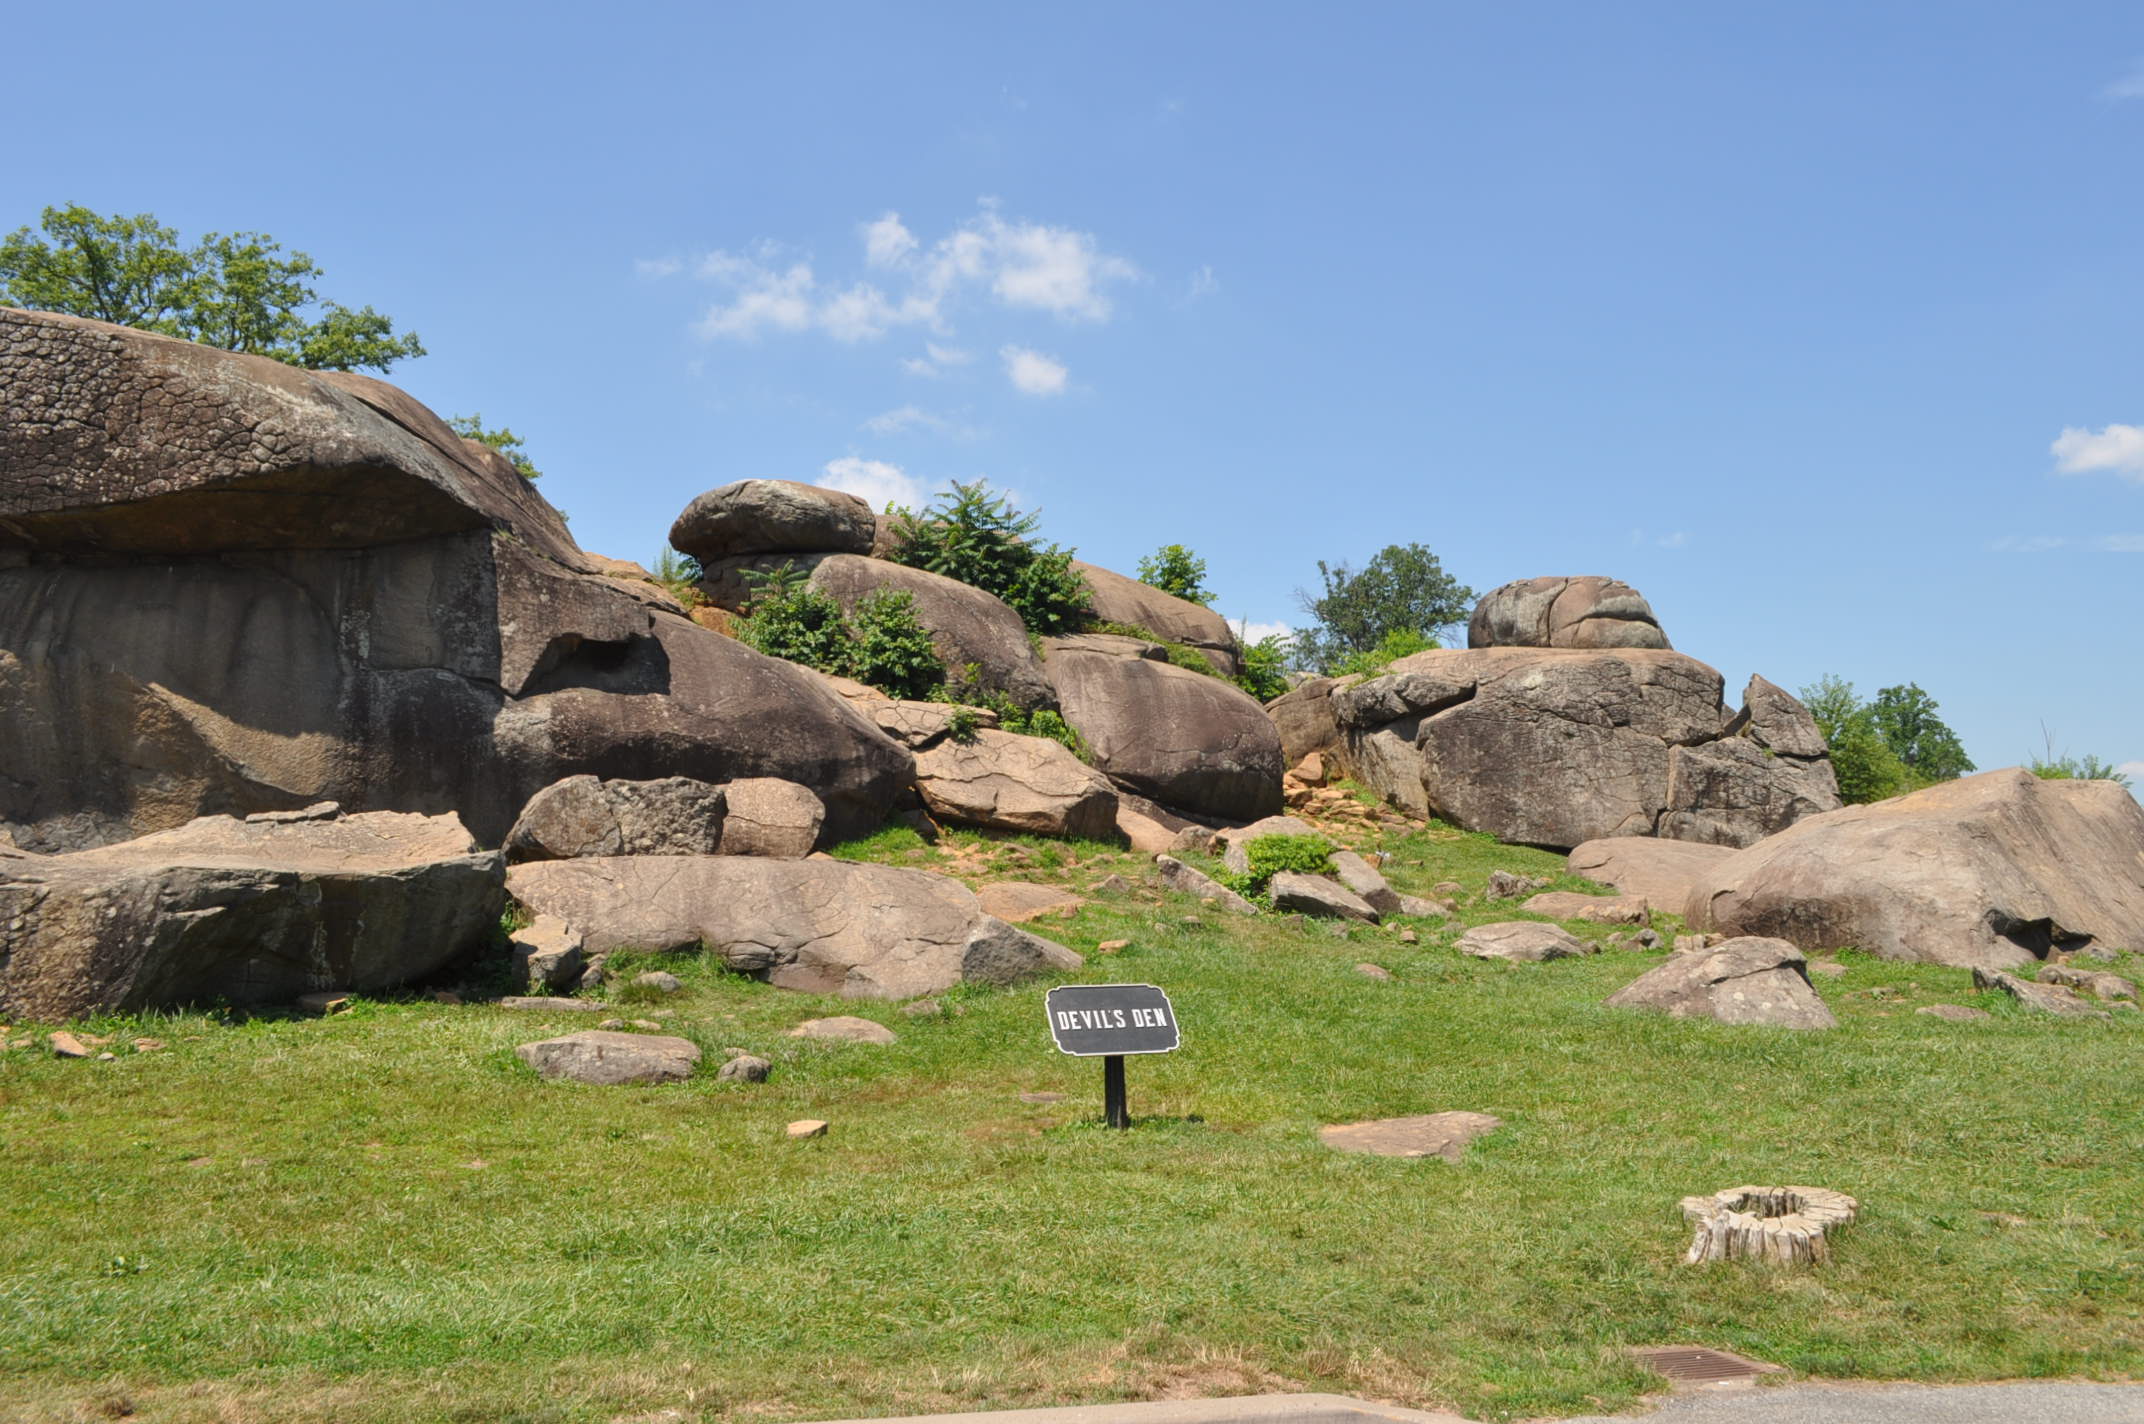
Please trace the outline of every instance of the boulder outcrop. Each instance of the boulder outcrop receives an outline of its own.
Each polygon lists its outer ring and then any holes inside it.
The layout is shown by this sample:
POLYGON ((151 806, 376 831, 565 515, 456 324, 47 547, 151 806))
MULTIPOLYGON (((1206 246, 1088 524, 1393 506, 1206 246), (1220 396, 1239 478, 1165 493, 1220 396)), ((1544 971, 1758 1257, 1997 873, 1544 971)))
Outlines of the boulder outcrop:
POLYGON ((1676 1017, 1709 1017, 1728 1024, 1758 1024, 1801 1029, 1833 1028, 1837 1021, 1810 985, 1803 953, 1782 939, 1738 936, 1713 947, 1671 957, 1604 1001, 1610 1006, 1655 1009, 1676 1017))
POLYGON ((869 554, 879 521, 867 502, 843 491, 778 479, 748 479, 725 485, 695 497, 675 521, 670 536, 671 545, 705 564, 732 556, 804 552, 869 554))
POLYGON ((1101 621, 1142 628, 1160 640, 1188 645, 1201 653, 1219 672, 1232 676, 1241 670, 1238 644, 1226 620, 1212 610, 1096 565, 1074 560, 1071 566, 1088 585, 1095 617, 1101 621))
MULTIPOLYGON (((1596 838, 1653 835, 1743 845, 1839 804, 1828 760, 1778 753, 1756 742, 1757 718, 1741 719, 1750 736, 1730 732, 1717 671, 1679 653, 1661 649, 1499 649, 1433 650, 1398 660, 1382 676, 1332 690, 1330 701, 1354 774, 1406 810, 1515 842, 1561 848, 1596 838)), ((1764 727, 1784 728, 1789 712, 1767 694, 1764 727)))
POLYGON ((717 854, 720 850, 725 804, 722 787, 680 776, 648 781, 606 780, 585 774, 564 779, 537 793, 524 808, 504 841, 509 861, 652 854, 717 854))
POLYGON ((724 786, 725 812, 719 851, 724 855, 796 860, 808 856, 817 845, 827 817, 825 804, 811 788, 779 777, 742 778, 724 786))
POLYGON ((2045 781, 2014 768, 1983 773, 1875 804, 1853 806, 1810 818, 1719 862, 1700 878, 1685 902, 1686 920, 1693 930, 1778 937, 1808 950, 1853 946, 1883 958, 2001 970, 2090 944, 2122 949, 2144 949, 2144 810, 2119 784, 2103 781, 2045 781))
POLYGON ((652 856, 531 862, 511 869, 507 890, 526 909, 558 918, 580 933, 591 953, 696 942, 732 968, 785 988, 857 998, 904 998, 941 991, 961 982, 1009 983, 1032 975, 1078 968, 1083 961, 1071 951, 984 914, 975 895, 956 881, 914 870, 830 860, 788 861, 749 857, 681 857, 652 856))
POLYGON ((1534 963, 1594 953, 1594 947, 1558 926, 1538 921, 1506 921, 1480 925, 1466 931, 1455 944, 1462 953, 1478 958, 1534 963))
POLYGON ((1280 739, 1261 705, 1230 683, 1165 663, 1066 647, 1051 657, 1046 667, 1066 719, 1086 740, 1097 768, 1116 785, 1170 807, 1229 820, 1246 820, 1274 813, 1282 806, 1280 739))
POLYGON ((1732 847, 1643 837, 1613 837, 1587 841, 1571 849, 1566 866, 1573 873, 1636 896, 1665 911, 1679 914, 1700 877, 1736 851, 1732 847))
POLYGON ((1109 781, 1058 742, 1045 738, 979 729, 966 741, 945 737, 917 754, 916 787, 927 808, 938 818, 961 824, 1051 836, 1102 839, 1114 833, 1119 800, 1109 781))
POLYGON ((1480 599, 1469 622, 1468 648, 1514 647, 1595 649, 1600 648, 1668 649, 1671 645, 1646 599, 1626 583, 1600 576, 1532 578, 1502 585, 1480 599))
POLYGON ((497 845, 534 792, 577 772, 614 778, 779 776, 815 787, 843 831, 878 823, 912 775, 912 760, 810 674, 694 624, 593 570, 551 508, 501 458, 483 456, 400 390, 362 377, 317 373, 97 322, 0 309, 0 362, 9 418, 0 428, 0 725, 0 824, 31 850, 70 850, 180 826, 198 814, 287 809, 330 798, 353 810, 457 811, 480 841, 497 845))
POLYGON ((377 813, 342 816, 324 811, 307 819, 204 817, 180 828, 97 849, 50 856, 15 853, 0 856, 0 1014, 55 1021, 103 1011, 122 1012, 223 999, 238 1005, 286 1001, 326 988, 377 993, 431 973, 488 943, 503 901, 501 855, 481 851, 456 817, 377 813))
POLYGON ((1264 709, 1275 725, 1281 741, 1284 764, 1292 767, 1312 753, 1330 755, 1343 747, 1341 732, 1335 718, 1331 694, 1350 680, 1326 677, 1312 677, 1266 704, 1264 709))

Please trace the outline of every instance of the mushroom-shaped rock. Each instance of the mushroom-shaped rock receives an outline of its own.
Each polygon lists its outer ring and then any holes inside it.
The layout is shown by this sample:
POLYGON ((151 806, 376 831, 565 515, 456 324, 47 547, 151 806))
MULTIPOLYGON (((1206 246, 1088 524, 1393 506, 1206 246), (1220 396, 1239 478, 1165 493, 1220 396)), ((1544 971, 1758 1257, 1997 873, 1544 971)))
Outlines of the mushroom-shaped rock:
POLYGON ((1646 599, 1627 584, 1602 576, 1550 577, 1520 580, 1500 587, 1479 599, 1468 626, 1469 648, 1510 647, 1667 649, 1670 645, 1646 599))
POLYGON ((967 741, 945 738, 917 754, 917 789, 928 809, 940 819, 981 827, 1061 837, 1102 838, 1113 832, 1117 816, 1117 794, 1107 779, 1053 739, 980 729, 967 741))
POLYGON ((597 1085, 654 1084, 679 1081, 691 1076, 701 1057, 701 1049, 690 1041, 680 1037, 601 1030, 588 1030, 518 1046, 516 1055, 546 1080, 564 1079, 597 1085))
POLYGON ((1096 767, 1118 786, 1170 807, 1230 819, 1249 819, 1277 812, 1282 805, 1280 739, 1262 706, 1228 682, 1165 663, 1066 648, 1046 664, 1066 719, 1079 731, 1091 749, 1096 767))
POLYGON ((2144 810, 2120 785, 2105 781, 2044 781, 2016 768, 1983 773, 1895 798, 1814 816, 1719 862, 1698 881, 1684 906, 1687 923, 1694 930, 1779 937, 1809 950, 1856 946, 1879 957, 1996 970, 2026 965, 2053 952, 2097 944, 2130 949, 2144 943, 2144 810))
POLYGON ((1455 946, 1463 953, 1477 958, 1536 963, 1593 953, 1595 947, 1555 925, 1537 921, 1508 921, 1479 925, 1465 932, 1455 946))
POLYGON ((585 773, 553 784, 530 799, 505 841, 509 861, 645 854, 716 854, 721 843, 725 801, 722 787, 683 776, 646 781, 606 780, 585 773))
POLYGON ((1075 560, 1070 567, 1086 581, 1097 620, 1143 629, 1158 639, 1190 646, 1207 658, 1221 673, 1232 675, 1239 671, 1239 649, 1227 621, 1212 610, 1101 567, 1075 560))
POLYGON ((956 881, 917 870, 828 860, 651 856, 526 863, 509 872, 508 891, 523 907, 562 919, 578 931, 593 953, 674 942, 685 933, 732 968, 782 987, 854 998, 903 998, 940 991, 965 981, 1005 984, 1036 974, 1078 968, 1078 954, 984 914, 974 893, 956 881))
POLYGON ((1675 955, 1606 999, 1608 1006, 1656 1009, 1677 1018, 1706 1017, 1730 1024, 1757 1024, 1800 1029, 1826 1029, 1836 1026, 1835 1018, 1810 985, 1802 952, 1782 939, 1742 936, 1706 949, 1675 955))
POLYGON ((101 848, 52 856, 12 854, 0 858, 0 1015, 50 1021, 224 999, 237 1004, 285 1002, 323 986, 370 994, 415 980, 484 945, 496 927, 501 904, 502 858, 480 850, 456 816, 381 812, 292 822, 248 822, 225 816, 202 817, 180 828, 101 848))
POLYGON ((698 495, 675 521, 669 537, 673 546, 705 564, 731 556, 803 552, 869 554, 878 520, 867 502, 846 492, 784 480, 748 478, 698 495))

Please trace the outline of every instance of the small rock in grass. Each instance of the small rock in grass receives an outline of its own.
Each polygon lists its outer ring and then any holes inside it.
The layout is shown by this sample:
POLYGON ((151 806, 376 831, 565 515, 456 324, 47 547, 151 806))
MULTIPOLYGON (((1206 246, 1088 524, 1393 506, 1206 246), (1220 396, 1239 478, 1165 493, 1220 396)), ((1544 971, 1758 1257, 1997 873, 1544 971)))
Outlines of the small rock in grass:
POLYGON ((786 1129, 787 1136, 793 1140, 799 1140, 822 1137, 829 1132, 829 1123, 823 1120, 804 1119, 791 1122, 786 1129))
POLYGON ((631 1021, 631 1027, 642 1030, 649 1031, 659 1030, 663 1025, 659 1022, 647 1019, 636 1019, 631 1021))
POLYGON ((1491 873, 1485 885, 1484 898, 1492 901, 1518 898, 1542 889, 1550 882, 1544 878, 1517 875, 1506 871, 1499 870, 1491 873))
POLYGON ((580 1032, 519 1046, 515 1054, 547 1080, 563 1079, 599 1085, 654 1084, 681 1080, 690 1076, 702 1056, 696 1044, 681 1038, 596 1030, 580 1032))
POLYGON ((1387 970, 1377 964, 1365 962, 1355 965, 1355 972, 1363 977, 1382 982, 1390 982, 1394 976, 1387 970))
POLYGON ((1833 977, 1844 976, 1848 971, 1847 966, 1834 961, 1813 960, 1808 962, 1807 968, 1810 973, 1833 977))
POLYGON ((1390 912, 1404 917, 1419 918, 1443 918, 1454 912, 1455 908, 1444 903, 1403 894, 1396 897, 1396 907, 1390 912))
POLYGON ((1642 897, 1631 895, 1605 896, 1587 895, 1574 892, 1543 892, 1529 897, 1520 907, 1526 911, 1558 919, 1573 919, 1591 923, 1645 925, 1649 919, 1649 905, 1642 897))
POLYGON ((1101 942, 1096 946, 1095 953, 1099 955, 1113 954, 1129 947, 1131 942, 1127 939, 1114 939, 1101 942))
POLYGON ((511 1010, 577 1012, 602 1013, 606 1006, 592 1001, 561 997, 529 996, 505 996, 495 1001, 498 1007, 511 1010))
POLYGON ((1448 1162, 1458 1162, 1471 1142, 1503 1125, 1492 1115, 1460 1111, 1321 1127, 1318 1138, 1327 1146, 1338 1151, 1407 1158, 1439 1157, 1448 1162))
POLYGON ((663 993, 674 993, 683 988, 681 981, 666 971, 648 971, 636 975, 633 982, 637 986, 654 990, 663 993))
POLYGON ((891 1045, 897 1042, 897 1037, 892 1030, 876 1022, 855 1016, 835 1016, 805 1021, 789 1032, 790 1037, 854 1042, 878 1045, 891 1045))
POLYGON ((1647 950, 1656 950, 1663 947, 1666 943, 1665 939, 1655 930, 1648 928, 1640 931, 1635 937, 1634 942, 1638 947, 1647 950))
POLYGON ((1930 1016, 1949 1022, 1965 1022, 1991 1019, 1992 1015, 1986 1010, 1959 1005, 1937 1004, 1921 1006, 1914 1011, 1918 1014, 1930 1016))
POLYGON ((116 1061, 116 1055, 109 1051, 105 1051, 96 1055, 98 1061, 107 1062, 116 1061))
POLYGON ((1403 928, 1399 932, 1398 938, 1401 943, 1409 945, 1419 944, 1419 937, 1415 930, 1403 928))
POLYGON ((1099 894, 1123 894, 1130 893, 1133 887, 1122 875, 1112 873, 1096 884, 1093 891, 1099 894))
POLYGON ((2088 1002, 2066 986, 2023 980, 2008 973, 1975 968, 1973 974, 1975 988, 1983 990, 1996 989, 2008 994, 2027 1009, 2059 1016, 2105 1018, 2107 1012, 2088 1002))
POLYGON ((907 1016, 917 1018, 940 1016, 943 1012, 943 1005, 936 998, 923 998, 904 1005, 901 1011, 907 1016))
POLYGON ((725 1063, 716 1075, 718 1081, 757 1083, 765 1081, 771 1071, 771 1063, 766 1059, 750 1054, 739 1054, 725 1063))
POLYGON ((330 990, 303 994, 295 1001, 300 1009, 313 1014, 328 1015, 345 1011, 350 1005, 350 995, 348 991, 330 990))
POLYGON ((597 1026, 598 1030, 612 1031, 626 1029, 626 1020, 614 1017, 601 1020, 597 1026))
POLYGON ((1464 893, 1464 887, 1456 882, 1447 880, 1439 882, 1432 887, 1432 893, 1439 896, 1450 897, 1455 897, 1464 893))
POLYGON ((131 1046, 136 1053, 149 1053, 163 1050, 167 1046, 163 1041, 146 1037, 142 1037, 132 1040, 131 1046))
POLYGON ((1566 957, 1573 957, 1593 952, 1593 947, 1557 926, 1537 921, 1512 921, 1480 925, 1466 932, 1457 943, 1458 950, 1472 957, 1534 963, 1566 957))
POLYGON ((2081 970, 2058 965, 2047 965, 2040 970, 2036 977, 2039 983, 2057 985, 2087 992, 2104 1001, 2136 1000, 2138 988, 2130 981, 2110 972, 2081 970))
POLYGON ((1210 851, 1214 840, 1214 833, 1207 827, 1197 825, 1185 826, 1177 835, 1171 849, 1178 852, 1206 853, 1210 851))
POLYGON ((85 1059, 92 1056, 89 1048, 83 1044, 76 1035, 62 1030, 51 1034, 48 1039, 51 1050, 55 1057, 73 1059, 85 1059))
POLYGON ((1276 910, 1299 912, 1324 918, 1337 917, 1375 924, 1380 913, 1367 901, 1346 886, 1331 878, 1284 870, 1272 876, 1269 889, 1276 910))

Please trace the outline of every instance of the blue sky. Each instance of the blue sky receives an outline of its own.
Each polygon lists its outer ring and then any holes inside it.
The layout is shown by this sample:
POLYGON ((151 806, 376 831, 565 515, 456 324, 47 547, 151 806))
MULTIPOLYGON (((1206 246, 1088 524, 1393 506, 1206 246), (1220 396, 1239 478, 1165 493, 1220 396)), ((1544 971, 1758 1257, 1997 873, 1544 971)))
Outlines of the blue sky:
POLYGON ((0 225, 31 223, 46 202, 155 213, 183 231, 263 229, 322 263, 325 295, 389 312, 433 351, 392 377, 443 414, 477 412, 522 434, 585 547, 647 561, 692 494, 748 475, 839 481, 884 495, 983 476, 1043 510, 1046 534, 1120 570, 1166 541, 1203 553, 1228 616, 1285 623, 1317 567, 1419 540, 1476 589, 1542 573, 1610 573, 1645 591, 1677 646, 1742 679, 1922 684, 1984 767, 2013 763, 2044 745, 2144 766, 2139 624, 2144 602, 2144 172, 2144 10, 2132 4, 1856 4, 1775 7, 1651 4, 666 6, 104 6, 93 28, 49 5, 10 17, 11 108, 29 119, 0 178, 0 225))

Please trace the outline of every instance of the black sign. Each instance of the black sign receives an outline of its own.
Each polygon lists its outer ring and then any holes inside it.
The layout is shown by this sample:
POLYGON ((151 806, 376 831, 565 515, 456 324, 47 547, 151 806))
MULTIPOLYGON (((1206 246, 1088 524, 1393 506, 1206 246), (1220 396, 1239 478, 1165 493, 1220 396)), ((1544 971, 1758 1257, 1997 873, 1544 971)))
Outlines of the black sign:
POLYGON ((1046 995, 1046 1009, 1054 1042, 1060 1051, 1075 1056, 1112 1056, 1165 1053, 1179 1048, 1179 1026, 1166 993, 1156 986, 1139 984, 1059 986, 1046 995))

